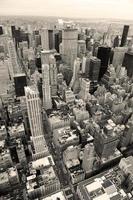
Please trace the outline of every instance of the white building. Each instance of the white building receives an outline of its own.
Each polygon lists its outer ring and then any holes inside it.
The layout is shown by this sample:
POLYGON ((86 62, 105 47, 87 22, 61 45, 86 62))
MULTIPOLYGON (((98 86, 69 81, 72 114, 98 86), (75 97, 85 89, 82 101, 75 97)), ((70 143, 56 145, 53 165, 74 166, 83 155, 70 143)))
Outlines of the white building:
POLYGON ((81 81, 81 86, 80 84, 81 91, 80 89, 80 94, 81 100, 82 98, 85 102, 87 99, 89 94, 90 88, 90 80, 85 78, 82 78, 81 81))
POLYGON ((47 110, 52 108, 51 92, 50 79, 50 68, 48 64, 43 64, 42 67, 42 73, 43 87, 42 85, 43 93, 43 107, 47 110))
POLYGON ((74 61, 77 57, 77 50, 78 34, 77 29, 73 27, 71 27, 71 25, 69 26, 65 26, 67 27, 63 29, 62 34, 62 53, 63 61, 67 64, 71 66, 73 70, 74 61))
POLYGON ((50 70, 50 79, 51 91, 51 95, 54 96, 57 94, 57 69, 55 57, 52 55, 49 56, 50 70))
POLYGON ((48 29, 47 28, 43 28, 42 30, 41 28, 41 39, 42 49, 49 50, 49 40, 48 29))
POLYGON ((41 153, 46 151, 46 143, 43 134, 43 126, 42 121, 41 108, 41 104, 38 91, 36 87, 34 86, 30 86, 32 87, 25 87, 25 92, 26 100, 28 115, 30 125, 31 135, 32 133, 32 138, 34 149, 34 153, 36 154, 41 153))

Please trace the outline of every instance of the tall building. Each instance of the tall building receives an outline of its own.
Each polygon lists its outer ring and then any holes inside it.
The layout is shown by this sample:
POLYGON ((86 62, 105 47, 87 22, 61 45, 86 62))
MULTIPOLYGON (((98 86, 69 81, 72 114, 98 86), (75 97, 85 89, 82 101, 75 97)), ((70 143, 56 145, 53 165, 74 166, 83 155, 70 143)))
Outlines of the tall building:
POLYGON ((107 70, 109 62, 110 57, 111 49, 110 47, 106 47, 102 46, 98 48, 97 59, 98 57, 101 61, 101 66, 100 70, 99 79, 101 79, 107 70))
POLYGON ((85 57, 86 49, 86 45, 85 40, 78 40, 78 46, 77 55, 79 58, 83 58, 84 55, 85 57))
POLYGON ((121 41, 121 45, 120 46, 122 47, 126 45, 128 33, 129 29, 129 25, 124 25, 122 37, 121 41))
POLYGON ((21 71, 20 66, 18 64, 17 60, 17 56, 14 44, 12 40, 9 40, 8 43, 8 51, 11 63, 13 70, 13 72, 14 74, 22 72, 21 71))
POLYGON ((47 28, 43 28, 42 30, 41 28, 41 41, 42 49, 47 50, 49 50, 49 40, 48 29, 47 28))
POLYGON ((61 36, 62 31, 61 33, 59 32, 58 32, 54 34, 54 43, 56 51, 59 53, 59 46, 62 41, 62 34, 61 36))
POLYGON ((25 96, 24 87, 28 85, 27 84, 26 75, 23 73, 19 74, 15 74, 14 77, 15 88, 15 92, 17 97, 24 96, 25 96))
POLYGON ((73 70, 74 61, 77 57, 77 46, 78 36, 77 29, 70 26, 67 26, 67 27, 63 29, 62 34, 62 56, 63 60, 66 64, 70 65, 73 70))
POLYGON ((43 126, 42 122, 41 107, 41 102, 39 97, 39 93, 35 85, 28 87, 30 86, 25 87, 25 93, 26 101, 28 116, 30 127, 32 137, 33 147, 33 154, 41 154, 45 152, 46 150, 46 143, 43 134, 43 126))
POLYGON ((42 67, 42 79, 43 83, 42 87, 43 93, 43 105, 44 109, 45 109, 47 110, 52 108, 51 92, 50 79, 50 68, 49 64, 43 64, 42 67))
POLYGON ((41 63, 44 64, 49 64, 49 59, 50 55, 56 53, 56 51, 54 50, 43 50, 45 51, 41 51, 41 63))
POLYGON ((50 67, 50 78, 51 92, 51 96, 56 96, 57 94, 57 70, 56 61, 54 55, 50 55, 49 59, 50 67))
POLYGON ((119 36, 117 35, 114 39, 113 47, 116 48, 114 47, 119 47, 119 36))
POLYGON ((82 166, 86 174, 87 173, 88 173, 92 171, 94 165, 95 157, 95 151, 93 143, 88 144, 86 145, 84 150, 83 157, 82 166))
POLYGON ((90 59, 89 68, 89 79, 92 81, 98 81, 100 69, 101 64, 101 60, 95 57, 91 57, 90 59))
POLYGON ((130 77, 132 77, 133 75, 133 52, 129 52, 125 53, 125 58, 124 56, 123 64, 122 64, 125 68, 126 66, 127 71, 127 75, 130 77))
POLYGON ((88 97, 90 89, 90 80, 86 78, 81 78, 80 89, 80 93, 79 94, 80 96, 84 101, 88 99, 88 97))
POLYGON ((54 30, 48 30, 48 34, 49 44, 49 49, 54 49, 54 45, 55 47, 54 42, 54 30))
POLYGON ((108 122, 105 126, 103 131, 102 129, 102 132, 99 132, 95 134, 95 136, 94 143, 96 152, 99 156, 101 158, 108 158, 114 154, 119 141, 119 137, 118 133, 114 131, 116 128, 116 124, 114 124, 112 120, 108 120, 108 122))
POLYGON ((128 48, 124 47, 118 47, 114 48, 113 52, 113 56, 112 63, 114 67, 117 67, 118 65, 122 65, 124 58, 126 51, 127 53, 128 48))
POLYGON ((15 38, 15 28, 16 30, 15 26, 11 26, 11 29, 12 37, 15 38))
POLYGON ((80 88, 80 86, 79 75, 81 62, 79 58, 77 58, 74 62, 73 75, 71 80, 70 85, 73 90, 74 93, 78 93, 80 88))
POLYGON ((0 25, 0 35, 3 35, 4 31, 3 33, 3 27, 4 26, 0 25))

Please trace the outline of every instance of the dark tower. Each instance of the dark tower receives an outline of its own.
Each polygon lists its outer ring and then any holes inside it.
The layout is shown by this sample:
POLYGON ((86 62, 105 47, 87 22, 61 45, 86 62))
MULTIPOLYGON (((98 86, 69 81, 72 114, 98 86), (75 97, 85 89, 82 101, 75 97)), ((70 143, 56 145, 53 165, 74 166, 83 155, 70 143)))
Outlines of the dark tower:
POLYGON ((15 30, 16 30, 15 26, 11 26, 12 37, 15 38, 15 30))
POLYGON ((132 77, 133 75, 133 52, 129 52, 125 53, 125 58, 124 56, 123 64, 122 64, 125 68, 126 66, 127 71, 127 75, 130 77, 132 77))
POLYGON ((25 96, 24 87, 27 86, 27 82, 25 74, 21 73, 23 74, 16 74, 14 77, 15 91, 17 97, 24 96, 25 96))
POLYGON ((53 30, 48 30, 49 44, 49 49, 51 49, 49 50, 54 49, 54 34, 53 30))
POLYGON ((98 48, 97 59, 98 57, 101 61, 101 66, 99 76, 99 80, 101 80, 101 79, 106 72, 107 70, 110 58, 111 48, 109 47, 100 47, 98 48))
POLYGON ((3 28, 4 27, 0 26, 0 35, 3 35, 3 28))
POLYGON ((124 25, 122 37, 121 41, 121 45, 120 46, 122 47, 126 45, 128 33, 129 29, 129 25, 124 25))
POLYGON ((90 58, 89 75, 89 79, 92 81, 98 81, 100 69, 101 64, 101 60, 95 57, 94 57, 90 58))
POLYGON ((114 47, 119 47, 119 36, 117 35, 114 40, 114 41, 113 47, 116 48, 114 47))

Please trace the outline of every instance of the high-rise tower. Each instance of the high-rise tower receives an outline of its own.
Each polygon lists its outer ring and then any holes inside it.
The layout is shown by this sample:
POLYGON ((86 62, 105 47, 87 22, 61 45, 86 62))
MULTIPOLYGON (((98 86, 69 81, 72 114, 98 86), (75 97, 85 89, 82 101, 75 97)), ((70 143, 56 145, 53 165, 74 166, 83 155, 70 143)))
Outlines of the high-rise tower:
POLYGON ((74 60, 76 59, 77 55, 77 46, 78 36, 77 29, 71 26, 67 26, 67 27, 63 29, 62 36, 62 53, 63 61, 67 64, 71 66, 73 70, 74 60))
POLYGON ((45 153, 46 149, 46 143, 43 134, 43 126, 42 122, 41 107, 41 102, 39 97, 39 93, 36 87, 36 86, 30 86, 25 87, 25 93, 27 109, 28 113, 28 116, 30 127, 32 138, 34 150, 33 148, 33 154, 41 154, 45 153))
POLYGON ((50 81, 50 68, 49 64, 43 64, 42 67, 42 79, 43 83, 42 87, 43 93, 43 105, 44 109, 45 109, 47 110, 52 108, 51 92, 50 81))
POLYGON ((122 37, 121 41, 121 45, 120 46, 122 47, 126 45, 128 33, 129 29, 129 25, 124 25, 122 37))
POLYGON ((41 28, 41 41, 42 49, 49 50, 49 38, 48 29, 47 28, 43 28, 42 30, 41 28))

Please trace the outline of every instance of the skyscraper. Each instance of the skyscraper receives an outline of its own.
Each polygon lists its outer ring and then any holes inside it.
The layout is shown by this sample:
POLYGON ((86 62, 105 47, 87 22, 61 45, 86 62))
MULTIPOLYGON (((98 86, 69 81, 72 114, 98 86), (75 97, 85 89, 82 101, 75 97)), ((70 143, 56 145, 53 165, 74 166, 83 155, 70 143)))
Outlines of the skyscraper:
POLYGON ((48 30, 48 35, 49 45, 49 49, 54 49, 54 31, 52 30, 48 30))
POLYGON ((4 26, 0 25, 0 35, 3 35, 4 31, 3 33, 3 27, 4 26))
POLYGON ((133 52, 129 52, 125 53, 125 58, 124 56, 123 64, 122 64, 125 68, 126 66, 127 71, 127 75, 130 77, 132 77, 133 75, 133 52))
POLYGON ((43 28, 42 30, 41 28, 41 41, 42 49, 47 50, 49 50, 49 40, 48 29, 47 28, 43 28))
POLYGON ((57 70, 56 61, 54 55, 50 55, 49 59, 50 67, 50 78, 51 92, 51 96, 53 96, 57 95, 57 70))
POLYGON ((98 57, 101 61, 101 66, 99 75, 99 79, 101 79, 107 70, 109 62, 110 57, 111 49, 110 47, 106 47, 102 46, 98 48, 97 59, 98 57))
POLYGON ((42 67, 42 77, 43 83, 42 87, 43 93, 43 105, 44 109, 45 109, 47 110, 52 108, 51 92, 50 81, 50 68, 49 64, 43 64, 42 67))
POLYGON ((74 62, 73 75, 71 80, 70 85, 73 90, 73 91, 75 94, 79 92, 80 86, 79 75, 81 62, 79 58, 77 58, 74 62))
POLYGON ((80 85, 81 89, 79 94, 81 98, 85 101, 89 98, 88 97, 90 89, 90 83, 89 79, 85 78, 81 78, 81 84, 80 85))
POLYGON ((42 122, 41 107, 41 102, 39 97, 39 93, 36 86, 33 85, 33 86, 28 87, 30 86, 25 87, 25 92, 26 102, 28 114, 28 116, 30 127, 32 138, 33 145, 34 149, 33 150, 33 154, 40 154, 44 153, 46 149, 45 150, 46 143, 43 134, 43 126, 42 122))
POLYGON ((122 37, 121 41, 121 45, 120 46, 122 47, 126 45, 128 33, 129 29, 129 25, 124 25, 122 37))
POLYGON ((73 27, 69 26, 67 26, 67 27, 63 29, 62 36, 62 54, 63 60, 66 64, 70 65, 73 70, 74 60, 76 59, 77 55, 77 44, 78 36, 77 29, 73 27))
POLYGON ((115 125, 112 120, 108 120, 108 122, 105 126, 103 130, 100 131, 102 132, 97 132, 95 135, 94 143, 96 152, 101 158, 107 158, 114 154, 115 151, 118 143, 119 141, 119 137, 118 133, 114 131, 116 127, 116 123, 115 125))
POLYGON ((119 36, 117 35, 114 40, 113 47, 116 48, 114 47, 119 47, 119 36))
POLYGON ((24 96, 25 96, 24 89, 25 86, 27 86, 26 75, 23 73, 19 74, 15 74, 14 77, 15 88, 15 92, 17 97, 24 96))
POLYGON ((89 68, 89 79, 92 81, 98 81, 100 69, 101 64, 101 60, 95 57, 91 57, 90 59, 89 68))
POLYGON ((18 64, 17 60, 17 56, 14 44, 12 40, 9 40, 8 43, 8 51, 11 62, 12 68, 13 68, 13 72, 14 74, 22 72, 21 71, 21 70, 18 64))
POLYGON ((128 48, 124 47, 118 47, 114 48, 113 52, 113 56, 112 63, 114 67, 117 67, 118 65, 122 65, 124 58, 126 51, 127 53, 128 48))
POLYGON ((41 63, 44 64, 49 64, 49 59, 50 55, 56 53, 56 51, 54 50, 43 50, 45 51, 41 51, 41 63))
POLYGON ((83 159, 82 166, 86 174, 87 173, 88 173, 92 171, 94 164, 95 158, 96 160, 95 155, 95 151, 94 146, 91 142, 89 145, 88 143, 85 147, 83 155, 83 159))
POLYGON ((84 55, 85 57, 86 49, 86 45, 85 40, 78 40, 78 50, 77 55, 79 58, 83 58, 84 55))

